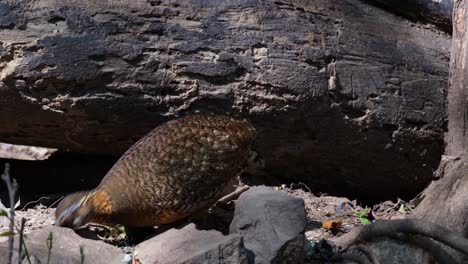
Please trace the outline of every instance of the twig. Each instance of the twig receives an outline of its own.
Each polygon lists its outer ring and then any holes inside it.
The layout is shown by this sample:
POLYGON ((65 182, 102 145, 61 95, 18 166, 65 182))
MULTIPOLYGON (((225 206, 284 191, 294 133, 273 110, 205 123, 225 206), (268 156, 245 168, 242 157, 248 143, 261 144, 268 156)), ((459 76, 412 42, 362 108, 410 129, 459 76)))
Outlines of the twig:
POLYGON ((311 189, 304 183, 303 182, 300 182, 296 183, 291 183, 290 185, 290 189, 293 189, 294 184, 295 185, 299 185, 305 188, 306 188, 306 190, 310 193, 312 193, 311 189))
POLYGON ((109 231, 110 231, 114 228, 115 228, 116 225, 108 224, 110 225, 104 225, 96 223, 89 223, 84 227, 82 228, 85 229, 88 227, 91 227, 107 229, 109 231))
POLYGON ((46 208, 48 209, 50 208, 62 200, 65 196, 62 196, 53 203, 46 208))
POLYGON ((50 199, 50 197, 42 196, 44 197, 41 197, 38 199, 37 200, 26 203, 22 208, 21 210, 20 208, 20 211, 24 210, 27 206, 31 204, 36 203, 43 199, 50 199))
POLYGON ((248 190, 249 190, 250 187, 248 186, 244 186, 227 195, 223 197, 218 200, 218 203, 222 203, 226 204, 231 201, 237 198, 244 192, 248 190))
POLYGON ((382 212, 383 214, 388 213, 393 210, 397 208, 400 204, 400 201, 402 200, 398 199, 396 203, 391 207, 387 209, 382 212))

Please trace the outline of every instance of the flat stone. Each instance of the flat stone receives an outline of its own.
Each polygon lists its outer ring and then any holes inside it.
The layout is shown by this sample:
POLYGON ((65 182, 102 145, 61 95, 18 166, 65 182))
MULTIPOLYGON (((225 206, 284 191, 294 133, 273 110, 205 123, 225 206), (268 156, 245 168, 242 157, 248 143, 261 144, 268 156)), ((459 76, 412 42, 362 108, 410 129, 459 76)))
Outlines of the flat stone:
POLYGON ((225 236, 220 232, 213 230, 208 231, 202 230, 197 230, 194 224, 190 224, 180 229, 171 229, 161 234, 139 244, 135 249, 137 258, 144 264, 172 264, 195 263, 205 263, 203 264, 218 263, 247 264, 247 252, 244 247, 242 237, 236 234, 225 236))
POLYGON ((237 202, 233 221, 230 226, 230 234, 240 234, 244 239, 245 247, 250 250, 249 259, 249 263, 300 263, 303 259, 304 233, 306 222, 304 203, 303 199, 288 196, 285 191, 279 191, 269 187, 254 187, 240 196, 237 202))
MULTIPOLYGON (((73 264, 82 263, 80 258, 84 257, 84 263, 103 264, 116 263, 120 263, 125 254, 118 248, 100 241, 82 238, 71 229, 52 226, 44 228, 36 232, 28 234, 25 240, 30 257, 32 263, 67 264, 73 264), (47 260, 49 252, 47 239, 52 232, 52 238, 49 263, 47 260), (83 254, 81 254, 80 246, 83 248, 83 254), (32 261, 37 260, 41 262, 32 261)), ((0 256, 7 256, 8 250, 8 242, 2 242, 0 245, 0 256)), ((17 264, 19 238, 15 236, 15 242, 13 262, 17 264)), ((23 260, 23 264, 28 262, 23 260)))

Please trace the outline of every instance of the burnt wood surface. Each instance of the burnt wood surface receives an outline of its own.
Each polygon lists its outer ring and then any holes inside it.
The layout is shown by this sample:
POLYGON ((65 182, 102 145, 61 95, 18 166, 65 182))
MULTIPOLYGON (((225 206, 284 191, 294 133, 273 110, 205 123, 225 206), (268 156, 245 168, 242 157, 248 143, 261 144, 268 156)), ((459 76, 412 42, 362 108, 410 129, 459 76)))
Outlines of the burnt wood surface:
POLYGON ((375 199, 412 195, 420 191, 431 179, 443 149, 443 134, 446 126, 445 101, 448 73, 450 38, 447 34, 406 20, 379 8, 357 0, 283 1, 238 0, 230 1, 199 0, 149 1, 140 0, 100 1, 5 0, 0 2, 0 141, 57 148, 78 153, 94 153, 118 156, 142 136, 164 121, 195 112, 213 112, 248 118, 258 131, 257 150, 265 158, 267 174, 272 178, 306 182, 313 190, 358 193, 375 199))

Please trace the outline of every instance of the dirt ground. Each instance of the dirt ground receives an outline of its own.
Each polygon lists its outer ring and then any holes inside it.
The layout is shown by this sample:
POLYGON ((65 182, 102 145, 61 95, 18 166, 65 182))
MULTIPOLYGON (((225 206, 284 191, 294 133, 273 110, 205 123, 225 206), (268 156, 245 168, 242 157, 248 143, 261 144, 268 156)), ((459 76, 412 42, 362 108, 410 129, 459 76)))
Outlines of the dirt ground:
POLYGON ((304 251, 307 263, 319 263, 325 248, 326 254, 331 253, 331 249, 322 242, 329 239, 339 236, 350 231, 354 228, 361 225, 370 223, 372 221, 380 219, 390 219, 403 218, 411 211, 414 206, 399 199, 395 202, 387 201, 368 207, 361 206, 357 200, 350 201, 348 198, 323 195, 317 195, 301 189, 292 190, 287 188, 289 195, 304 199, 307 220, 307 224, 305 232, 306 240, 304 251))
MULTIPOLYGON (((303 189, 294 189, 281 187, 276 188, 286 190, 291 196, 301 198, 304 200, 307 219, 307 226, 305 231, 306 239, 312 243, 318 243, 323 239, 328 239, 350 231, 355 227, 361 225, 367 220, 372 221, 376 219, 392 219, 404 217, 411 210, 412 206, 401 200, 394 202, 388 201, 366 208, 359 205, 358 201, 354 200, 352 201, 344 197, 339 197, 323 195, 315 195, 303 189), (331 226, 327 227, 327 222, 331 226)), ((44 227, 53 225, 55 217, 55 208, 42 205, 38 200, 36 204, 31 203, 24 209, 20 206, 15 212, 15 221, 17 226, 20 226, 22 218, 26 219, 25 227, 24 229, 26 234, 40 229, 44 227)), ((0 217, 0 233, 8 231, 9 220, 5 217, 0 217)), ((234 210, 233 206, 225 210, 234 210)), ((0 237, 0 240, 6 240, 6 237, 0 237)), ((109 243, 109 239, 102 238, 109 243)))

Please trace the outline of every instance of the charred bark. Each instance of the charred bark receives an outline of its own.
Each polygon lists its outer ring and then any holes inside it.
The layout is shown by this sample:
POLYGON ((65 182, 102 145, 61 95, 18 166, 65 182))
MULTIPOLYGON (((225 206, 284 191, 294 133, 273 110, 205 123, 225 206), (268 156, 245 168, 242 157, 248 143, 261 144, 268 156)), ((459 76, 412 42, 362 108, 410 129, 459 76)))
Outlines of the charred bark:
POLYGON ((412 23, 357 0, 285 1, 260 0, 212 1, 146 1, 142 0, 106 1, 41 1, 7 0, 0 3, 0 141, 57 148, 74 152, 119 155, 140 137, 164 121, 199 111, 236 115, 249 118, 258 131, 257 149, 265 159, 267 173, 282 182, 289 180, 305 182, 315 191, 356 195, 369 199, 408 198, 421 191, 431 179, 443 149, 443 135, 446 118, 444 108, 449 56, 449 38, 447 34, 412 23))
POLYGON ((448 161, 443 167, 444 177, 440 180, 435 182, 425 192, 425 197, 417 208, 416 215, 448 227, 461 233, 468 238, 468 197, 468 157, 466 154, 468 150, 468 70, 465 66, 468 60, 466 55, 468 51, 467 44, 468 43, 466 29, 468 26, 468 1, 458 1, 455 8, 454 17, 454 32, 452 44, 452 52, 450 74, 450 85, 448 93, 448 114, 449 120, 445 156, 448 161))

